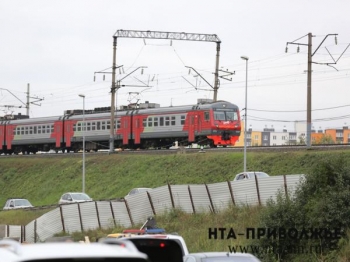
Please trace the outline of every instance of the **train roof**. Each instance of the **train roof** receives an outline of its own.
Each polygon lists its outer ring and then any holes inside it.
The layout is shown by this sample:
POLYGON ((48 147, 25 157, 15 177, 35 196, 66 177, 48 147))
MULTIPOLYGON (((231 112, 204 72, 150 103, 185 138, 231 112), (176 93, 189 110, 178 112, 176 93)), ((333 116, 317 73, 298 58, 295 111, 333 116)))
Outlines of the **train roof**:
MULTIPOLYGON (((116 115, 120 116, 124 116, 130 114, 143 114, 174 113, 181 113, 186 112, 192 110, 197 110, 206 109, 208 110, 212 108, 229 108, 238 110, 238 106, 229 102, 225 101, 216 101, 218 102, 191 104, 193 105, 170 106, 166 107, 144 108, 133 108, 122 110, 117 110, 116 115)), ((89 113, 85 113, 85 118, 91 119, 92 118, 108 118, 111 116, 111 112, 97 113, 91 113, 89 110, 89 113)), ((81 119, 82 114, 74 114, 67 117, 67 119, 81 119)))
MULTIPOLYGON (((238 109, 238 106, 227 101, 221 100, 220 101, 212 102, 198 103, 190 105, 171 106, 165 107, 143 108, 133 108, 122 110, 117 110, 115 115, 127 115, 132 113, 135 114, 146 114, 169 113, 177 113, 186 112, 190 110, 208 110, 212 108, 229 108, 238 109)), ((58 120, 69 119, 81 119, 82 114, 82 110, 78 110, 80 111, 73 114, 57 116, 42 117, 25 119, 9 120, 0 120, 0 124, 29 124, 45 122, 53 122, 58 120)), ((85 118, 109 118, 111 115, 110 111, 108 112, 96 112, 92 110, 85 110, 85 118)))

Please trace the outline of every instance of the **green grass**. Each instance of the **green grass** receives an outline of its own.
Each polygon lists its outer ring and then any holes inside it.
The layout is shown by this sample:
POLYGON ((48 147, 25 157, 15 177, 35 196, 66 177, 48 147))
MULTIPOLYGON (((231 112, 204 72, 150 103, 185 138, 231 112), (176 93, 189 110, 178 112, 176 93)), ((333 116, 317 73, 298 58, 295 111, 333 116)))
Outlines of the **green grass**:
MULTIPOLYGON (((136 187, 158 187, 168 184, 197 184, 221 182, 233 179, 235 174, 241 172, 243 168, 243 153, 212 153, 198 154, 148 155, 126 155, 120 154, 86 155, 86 192, 95 199, 106 199, 122 197, 127 194, 130 189, 136 187)), ((1 188, 0 201, 0 206, 4 205, 7 198, 18 197, 28 198, 36 206, 55 204, 63 193, 69 191, 82 191, 82 160, 80 155, 70 155, 66 157, 28 157, 0 158, 0 184, 1 188)), ((264 171, 272 175, 306 173, 315 165, 319 159, 327 156, 328 152, 308 152, 268 153, 247 153, 247 169, 264 171)), ((332 151, 332 154, 341 153, 332 151)))

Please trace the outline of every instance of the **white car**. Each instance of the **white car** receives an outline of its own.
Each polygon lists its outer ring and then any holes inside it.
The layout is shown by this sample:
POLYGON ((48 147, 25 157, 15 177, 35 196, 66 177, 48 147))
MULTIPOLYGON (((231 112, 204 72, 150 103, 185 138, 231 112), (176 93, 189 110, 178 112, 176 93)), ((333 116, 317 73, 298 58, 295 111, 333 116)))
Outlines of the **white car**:
POLYGON ((126 237, 120 237, 121 240, 129 240, 134 243, 135 246, 141 251, 139 248, 143 245, 149 242, 155 244, 162 240, 171 240, 176 242, 180 248, 182 257, 183 256, 189 254, 189 252, 186 244, 182 236, 171 234, 146 234, 140 235, 130 234, 130 236, 126 237), (154 242, 151 241, 154 240, 154 242))
POLYGON ((59 201, 59 204, 63 204, 74 203, 83 202, 92 201, 93 199, 85 193, 79 192, 69 192, 62 195, 59 201))
POLYGON ((5 204, 3 208, 3 210, 19 209, 24 208, 29 208, 34 206, 26 199, 16 198, 11 198, 13 199, 8 199, 5 204))
POLYGON ((270 177, 269 176, 267 173, 259 171, 250 171, 248 172, 244 172, 240 173, 235 176, 234 181, 240 180, 251 179, 255 178, 255 175, 258 178, 270 177))
POLYGON ((126 195, 128 196, 136 194, 143 192, 147 192, 153 189, 151 188, 134 188, 126 195))
POLYGON ((19 242, 7 240, 0 240, 0 256, 2 262, 36 262, 43 261, 47 262, 68 261, 91 262, 93 261, 114 262, 122 261, 135 262, 148 262, 148 258, 147 255, 137 251, 136 247, 130 248, 122 243, 118 245, 113 246, 100 243, 48 243, 26 244, 20 244, 19 242))
POLYGON ((247 253, 243 253, 217 252, 203 252, 201 253, 191 253, 185 256, 184 257, 183 261, 186 262, 219 262, 217 261, 224 262, 261 262, 258 258, 251 254, 247 253))

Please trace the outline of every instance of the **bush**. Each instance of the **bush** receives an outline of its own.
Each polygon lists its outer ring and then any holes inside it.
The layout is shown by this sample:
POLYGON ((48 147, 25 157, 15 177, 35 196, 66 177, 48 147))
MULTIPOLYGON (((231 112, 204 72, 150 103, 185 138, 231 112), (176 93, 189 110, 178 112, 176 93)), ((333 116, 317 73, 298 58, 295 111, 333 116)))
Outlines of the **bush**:
POLYGON ((282 193, 279 193, 275 201, 271 200, 267 203, 267 207, 262 213, 260 220, 260 226, 268 230, 276 229, 278 233, 275 237, 269 237, 266 235, 262 238, 257 240, 261 246, 269 246, 274 249, 269 254, 265 254, 264 257, 267 261, 273 261, 276 259, 283 261, 291 261, 302 256, 304 260, 312 261, 318 259, 327 260, 327 255, 330 262, 334 258, 334 254, 337 253, 339 246, 339 238, 343 238, 342 241, 347 241, 345 232, 350 226, 350 169, 349 160, 343 156, 336 158, 330 157, 324 159, 314 168, 310 174, 306 175, 305 181, 299 185, 293 197, 289 198, 282 193), (285 236, 279 234, 285 230, 287 231, 285 236))

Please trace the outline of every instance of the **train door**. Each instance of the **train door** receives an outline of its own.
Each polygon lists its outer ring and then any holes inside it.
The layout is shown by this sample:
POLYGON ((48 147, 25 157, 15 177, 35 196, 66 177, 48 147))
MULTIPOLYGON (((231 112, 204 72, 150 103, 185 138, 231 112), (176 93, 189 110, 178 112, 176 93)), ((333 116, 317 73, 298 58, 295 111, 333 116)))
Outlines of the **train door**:
POLYGON ((0 124, 0 147, 1 145, 0 149, 1 151, 4 147, 5 143, 5 124, 6 123, 2 122, 0 124))
POLYGON ((128 145, 130 137, 131 137, 131 122, 130 124, 131 117, 128 115, 124 116, 122 116, 120 120, 120 129, 117 130, 117 134, 121 134, 122 135, 123 145, 128 145))
MULTIPOLYGON (((71 147, 71 141, 74 135, 74 124, 78 123, 77 122, 77 120, 65 120, 64 123, 64 132, 63 137, 64 135, 64 140, 66 147, 71 147)), ((56 141, 56 147, 57 145, 57 139, 56 141)))
POLYGON ((200 131, 201 129, 200 118, 198 112, 194 111, 196 112, 189 112, 188 115, 188 142, 194 142, 196 133, 200 131))
POLYGON ((8 124, 7 123, 5 130, 5 140, 7 148, 7 150, 11 149, 12 147, 12 142, 14 138, 14 130, 16 129, 16 125, 8 124))
POLYGON ((132 130, 133 134, 134 144, 140 144, 141 142, 141 133, 142 133, 144 129, 143 124, 143 120, 144 116, 135 114, 133 117, 133 125, 132 130))
POLYGON ((61 147, 61 143, 63 143, 63 129, 62 131, 63 122, 59 120, 54 122, 54 131, 51 135, 52 138, 55 138, 56 148, 57 148, 61 147))

